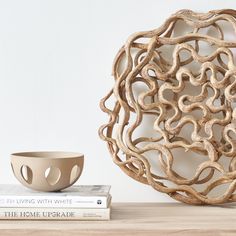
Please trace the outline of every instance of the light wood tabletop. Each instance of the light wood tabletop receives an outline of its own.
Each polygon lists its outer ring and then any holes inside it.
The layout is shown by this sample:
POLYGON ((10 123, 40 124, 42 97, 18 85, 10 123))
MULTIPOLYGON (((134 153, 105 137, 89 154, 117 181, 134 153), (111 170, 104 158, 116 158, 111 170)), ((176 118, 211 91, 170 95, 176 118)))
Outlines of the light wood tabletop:
POLYGON ((84 236, 91 235, 128 236, 132 235, 133 236, 150 236, 148 235, 157 236, 161 235, 168 236, 184 236, 188 235, 193 236, 221 236, 236 235, 236 204, 230 204, 222 206, 191 206, 178 203, 113 203, 112 208, 112 219, 109 221, 28 221, 0 221, 0 235, 9 236, 9 235, 20 236, 27 235, 34 236, 43 235, 58 236, 77 235, 84 236))

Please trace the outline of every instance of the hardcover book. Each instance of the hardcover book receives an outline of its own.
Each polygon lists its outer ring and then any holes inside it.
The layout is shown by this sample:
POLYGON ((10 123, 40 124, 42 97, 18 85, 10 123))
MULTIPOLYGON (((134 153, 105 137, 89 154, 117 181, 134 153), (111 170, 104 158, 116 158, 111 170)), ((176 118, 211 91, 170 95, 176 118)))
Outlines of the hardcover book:
POLYGON ((0 185, 0 208, 17 207, 28 208, 32 207, 33 208, 47 208, 47 207, 51 208, 55 207, 56 208, 107 208, 111 199, 110 190, 110 186, 106 185, 78 185, 73 186, 61 191, 55 192, 39 192, 31 190, 20 185, 0 185))
POLYGON ((90 208, 86 209, 87 208, 0 208, 0 220, 109 220, 110 218, 110 208, 98 208, 94 209, 90 208))

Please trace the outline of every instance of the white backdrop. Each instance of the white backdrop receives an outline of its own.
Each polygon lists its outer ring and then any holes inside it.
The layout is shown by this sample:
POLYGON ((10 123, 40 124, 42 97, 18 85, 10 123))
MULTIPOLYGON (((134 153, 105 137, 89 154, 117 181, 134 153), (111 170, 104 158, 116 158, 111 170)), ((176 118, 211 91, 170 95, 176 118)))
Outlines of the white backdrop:
POLYGON ((9 159, 9 154, 13 152, 39 150, 54 150, 77 151, 85 153, 85 167, 78 184, 112 184, 113 201, 171 201, 169 197, 155 191, 150 187, 136 182, 128 177, 112 162, 105 144, 99 138, 97 133, 98 127, 107 120, 106 115, 99 110, 99 101, 112 86, 111 68, 113 59, 117 51, 131 33, 144 30, 149 30, 160 26, 169 15, 180 9, 187 8, 197 11, 204 12, 212 9, 229 8, 236 8, 236 1, 176 0, 167 0, 163 1, 151 0, 121 0, 117 1, 105 0, 96 1, 86 0, 69 1, 65 0, 17 1, 0 1, 0 183, 17 183, 11 171, 9 159))

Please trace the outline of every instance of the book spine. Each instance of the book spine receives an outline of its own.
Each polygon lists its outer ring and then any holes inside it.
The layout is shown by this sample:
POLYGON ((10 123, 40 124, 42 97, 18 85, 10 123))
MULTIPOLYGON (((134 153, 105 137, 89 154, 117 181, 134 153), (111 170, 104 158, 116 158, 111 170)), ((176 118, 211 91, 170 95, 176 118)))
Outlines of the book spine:
POLYGON ((58 208, 107 208, 108 206, 108 200, 109 198, 105 196, 75 196, 63 196, 59 197, 41 196, 0 196, 0 208, 9 207, 19 207, 32 208, 30 207, 36 208, 34 207, 51 208, 53 207, 58 208))
POLYGON ((102 209, 76 209, 70 208, 66 209, 62 208, 58 208, 54 209, 50 208, 0 208, 0 220, 109 220, 110 218, 110 208, 102 209))

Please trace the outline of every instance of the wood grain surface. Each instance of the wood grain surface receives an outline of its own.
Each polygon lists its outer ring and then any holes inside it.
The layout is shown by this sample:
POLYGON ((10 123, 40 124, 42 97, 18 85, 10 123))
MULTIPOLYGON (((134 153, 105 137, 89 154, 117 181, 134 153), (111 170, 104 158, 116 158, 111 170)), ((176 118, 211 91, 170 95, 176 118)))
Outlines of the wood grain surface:
POLYGON ((189 235, 194 236, 209 236, 207 235, 221 236, 236 235, 236 204, 230 204, 222 206, 192 206, 179 203, 114 203, 112 207, 112 221, 52 221, 0 221, 0 235, 9 236, 11 235, 18 236, 28 235, 33 236, 44 235, 57 236, 73 236, 77 235, 84 236, 92 235, 127 236, 135 236, 148 235, 156 236, 160 235, 183 236, 189 235))

